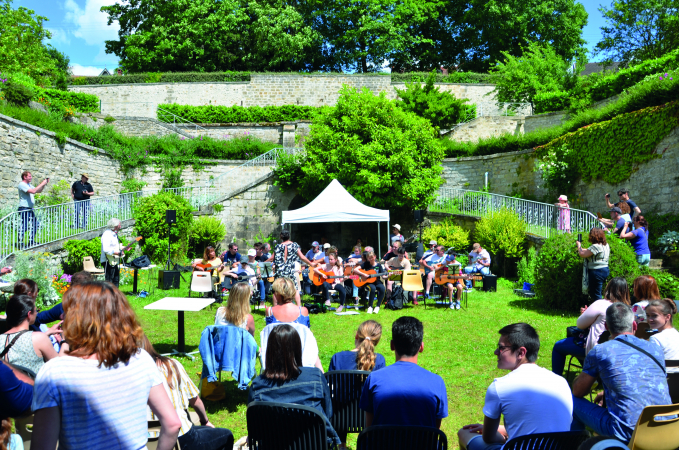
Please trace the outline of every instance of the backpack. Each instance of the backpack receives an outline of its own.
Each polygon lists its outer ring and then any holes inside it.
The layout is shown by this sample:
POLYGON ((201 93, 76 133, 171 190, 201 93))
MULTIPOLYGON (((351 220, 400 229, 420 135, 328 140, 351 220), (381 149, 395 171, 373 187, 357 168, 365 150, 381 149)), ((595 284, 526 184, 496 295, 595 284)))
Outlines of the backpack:
POLYGON ((387 305, 389 309, 399 310, 403 308, 405 301, 406 303, 405 297, 405 293, 402 288, 402 286, 398 284, 394 284, 392 290, 391 297, 387 305))
POLYGON ((130 264, 133 268, 137 268, 138 269, 142 268, 147 267, 152 263, 147 255, 142 255, 142 256, 135 258, 130 264))

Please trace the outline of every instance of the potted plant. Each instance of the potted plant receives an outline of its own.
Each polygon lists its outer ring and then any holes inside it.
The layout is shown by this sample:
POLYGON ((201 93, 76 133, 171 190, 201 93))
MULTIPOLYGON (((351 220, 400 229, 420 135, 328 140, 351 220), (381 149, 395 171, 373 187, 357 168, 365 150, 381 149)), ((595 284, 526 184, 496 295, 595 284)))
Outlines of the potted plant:
POLYGON ((667 231, 659 238, 657 242, 661 250, 666 257, 667 261, 671 267, 679 267, 679 232, 673 231, 667 231))

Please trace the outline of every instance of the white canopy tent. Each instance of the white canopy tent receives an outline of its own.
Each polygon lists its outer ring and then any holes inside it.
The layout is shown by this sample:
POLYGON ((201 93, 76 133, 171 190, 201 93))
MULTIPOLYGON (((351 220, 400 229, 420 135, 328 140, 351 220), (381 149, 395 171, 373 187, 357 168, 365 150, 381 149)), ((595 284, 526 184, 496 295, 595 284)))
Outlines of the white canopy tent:
POLYGON ((312 202, 305 206, 296 210, 282 212, 282 224, 305 223, 336 222, 378 222, 378 252, 381 256, 381 243, 379 222, 387 222, 387 230, 389 230, 390 215, 389 210, 382 210, 366 206, 354 198, 335 178, 312 202))

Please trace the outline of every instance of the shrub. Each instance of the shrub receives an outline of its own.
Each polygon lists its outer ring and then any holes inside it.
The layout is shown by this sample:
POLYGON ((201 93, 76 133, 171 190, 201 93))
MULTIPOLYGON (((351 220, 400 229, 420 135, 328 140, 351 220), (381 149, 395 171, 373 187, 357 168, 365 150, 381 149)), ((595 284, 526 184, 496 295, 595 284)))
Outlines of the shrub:
POLYGON ((310 120, 319 112, 329 107, 317 107, 301 105, 259 106, 242 107, 237 105, 233 106, 212 105, 196 106, 173 104, 160 104, 158 112, 158 121, 168 120, 164 114, 164 110, 195 123, 239 123, 272 122, 304 120, 310 120))
POLYGON ((37 309, 41 309, 52 306, 60 300, 59 296, 52 284, 54 274, 59 278, 62 274, 61 268, 52 255, 48 253, 42 253, 24 252, 16 251, 15 255, 13 271, 9 274, 2 277, 7 281, 16 281, 20 279, 27 278, 31 279, 36 282, 39 290, 36 302, 37 309))
POLYGON ((3 88, 2 91, 6 100, 11 103, 21 106, 27 106, 29 102, 35 95, 34 91, 29 87, 19 83, 10 81, 3 84, 3 88))
POLYGON ((149 73, 128 74, 121 76, 115 76, 73 77, 69 80, 69 84, 74 85, 118 84, 132 84, 152 82, 175 83, 206 82, 250 82, 250 72, 236 72, 228 71, 226 72, 191 72, 169 73, 154 73, 151 78, 149 73), (158 80, 156 81, 146 81, 152 78, 158 80))
MULTIPOLYGON (((657 244, 660 250, 665 254, 667 251, 676 250, 679 248, 679 232, 675 231, 666 231, 661 237, 657 239, 657 244)), ((650 229, 650 223, 649 226, 650 229)))
POLYGON ((555 90, 557 91, 541 92, 534 96, 533 101, 534 113, 539 114, 548 112, 559 111, 567 109, 570 105, 571 93, 563 90, 555 90))
POLYGON ((272 169, 274 177, 274 185, 278 187, 283 193, 295 188, 298 185, 299 181, 304 175, 302 168, 306 160, 305 153, 302 152, 293 154, 283 153, 278 156, 277 164, 272 169))
MULTIPOLYGON (((435 83, 490 83, 490 75, 485 73, 463 72, 451 72, 447 75, 440 73, 436 73, 435 83)), ((392 83, 407 82, 424 82, 430 74, 426 72, 408 72, 404 73, 391 73, 391 79, 392 83)))
POLYGON ((83 270, 83 258, 90 255, 94 260, 96 264, 99 260, 101 252, 101 239, 98 237, 90 240, 69 240, 64 244, 64 248, 69 253, 64 262, 64 271, 70 274, 73 274, 83 270))
POLYGON ((145 83, 157 83, 161 82, 162 77, 162 73, 150 72, 148 72, 145 79, 145 83))
MULTIPOLYGON (((517 214, 507 208, 503 208, 490 216, 482 218, 476 225, 475 234, 475 238, 481 245, 485 249, 494 255, 501 256, 506 264, 506 258, 516 258, 522 256, 524 249, 525 236, 527 224, 521 220, 517 214)), ((507 271, 505 266, 503 271, 507 271)))
POLYGON ((48 191, 44 193, 36 194, 35 199, 36 207, 50 206, 71 202, 71 184, 65 180, 60 180, 56 183, 51 185, 48 191))
POLYGON ((534 247, 530 247, 526 253, 519 261, 517 265, 517 273, 518 277, 521 282, 526 282, 531 284, 535 284, 535 276, 537 268, 537 253, 534 247))
POLYGON ((650 274, 655 278, 658 285, 661 297, 664 298, 679 299, 679 278, 669 272, 655 271, 650 274))
POLYGON ((463 252, 469 247, 469 233, 470 232, 455 224, 453 220, 449 218, 447 218, 438 224, 434 224, 423 231, 423 242, 428 242, 433 239, 437 241, 438 245, 442 245, 446 247, 452 247, 459 252, 463 252))
POLYGON ((200 216, 193 224, 190 231, 189 240, 191 248, 195 257, 202 257, 204 249, 207 245, 211 245, 215 246, 225 239, 226 233, 226 229, 223 223, 218 218, 211 216, 200 216))
POLYGON ((144 181, 135 179, 133 178, 124 180, 121 184, 121 193, 136 192, 141 191, 148 183, 144 181))
POLYGON ((139 199, 135 207, 134 215, 135 221, 135 234, 144 237, 142 252, 147 255, 153 261, 158 263, 166 261, 168 254, 168 226, 165 222, 165 210, 176 210, 177 220, 176 224, 171 227, 171 242, 170 257, 176 261, 183 261, 187 255, 189 231, 193 221, 191 204, 185 199, 170 192, 160 192, 160 193, 139 199))

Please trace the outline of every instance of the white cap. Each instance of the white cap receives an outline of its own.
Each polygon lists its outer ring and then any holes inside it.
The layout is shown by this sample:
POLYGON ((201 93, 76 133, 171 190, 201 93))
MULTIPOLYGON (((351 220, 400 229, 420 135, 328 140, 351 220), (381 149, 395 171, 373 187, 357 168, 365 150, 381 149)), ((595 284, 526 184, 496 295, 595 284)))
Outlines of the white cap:
POLYGON ((247 255, 250 256, 256 256, 256 250, 254 249, 249 249, 247 255))
POLYGON ((395 224, 391 227, 394 228, 395 228, 400 231, 401 230, 401 226, 399 224, 395 224))
POLYGON ((329 243, 325 243, 323 246, 324 249, 332 247, 331 246, 331 244, 329 243))

